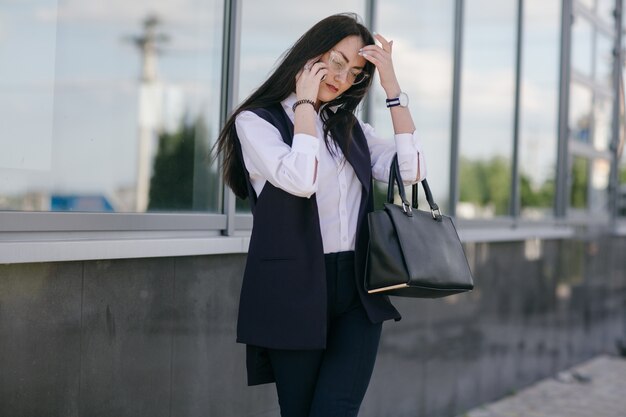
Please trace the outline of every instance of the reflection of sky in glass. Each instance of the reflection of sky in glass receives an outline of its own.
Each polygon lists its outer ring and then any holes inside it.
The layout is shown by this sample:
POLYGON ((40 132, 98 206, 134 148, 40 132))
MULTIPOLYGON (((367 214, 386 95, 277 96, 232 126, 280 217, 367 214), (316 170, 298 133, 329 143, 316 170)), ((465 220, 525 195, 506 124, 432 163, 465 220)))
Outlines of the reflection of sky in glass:
MULTIPOLYGON (((486 162, 492 168, 502 169, 502 164, 509 165, 512 154, 514 95, 516 12, 517 1, 511 0, 496 2, 484 0, 466 1, 463 46, 460 137, 460 154, 462 161, 467 161, 467 171, 475 173, 479 163, 486 162)), ((462 190, 461 201, 465 194, 475 205, 459 204, 458 209, 459 216, 468 217, 493 216, 496 212, 504 214, 510 187, 505 178, 498 178, 498 185, 487 185, 488 190, 481 191, 484 182, 477 178, 468 178, 465 174, 461 174, 460 183, 462 190), (496 207, 483 210, 476 207, 483 192, 488 192, 490 196, 498 195, 500 199, 496 207), (475 187, 469 188, 469 184, 475 184, 475 187)))
POLYGON ((596 74, 595 78, 597 82, 606 88, 610 89, 613 82, 612 78, 614 57, 613 56, 613 39, 599 31, 597 31, 596 46, 596 51, 597 55, 596 60, 596 74))
POLYGON ((222 4, 218 1, 205 0, 107 1, 68 0, 61 2, 40 0, 21 4, 14 2, 2 6, 0 21, 6 23, 0 31, 0 62, 12 65, 0 65, 0 106, 4 131, 11 132, 11 156, 0 159, 0 196, 25 193, 88 193, 116 195, 133 186, 136 174, 140 56, 136 47, 125 38, 142 34, 142 22, 149 13, 155 13, 164 20, 158 31, 168 34, 169 39, 158 56, 158 73, 164 99, 162 113, 158 116, 166 128, 175 127, 185 110, 192 116, 202 115, 212 130, 217 128, 221 47, 222 4))
MULTIPOLYGON (((560 20, 561 0, 525 0, 524 5, 524 28, 522 52, 522 73, 520 113, 519 150, 519 161, 520 175, 528 177, 534 192, 541 192, 542 187, 546 187, 546 181, 554 180, 556 172, 558 105, 559 55, 560 47, 560 20)), ((522 210, 522 216, 533 216, 549 214, 549 210, 537 211, 522 210)), ((546 201, 539 206, 546 204, 553 205, 553 201, 546 201)), ((522 207, 526 203, 522 198, 522 207)))
POLYGON ((603 19, 607 23, 613 26, 615 22, 615 18, 613 14, 616 4, 616 0, 597 0, 598 3, 597 8, 597 13, 599 17, 603 19))
POLYGON ((461 105, 461 153, 469 158, 487 159, 493 155, 511 156, 512 136, 512 123, 514 95, 515 25, 516 2, 511 0, 496 3, 486 0, 474 0, 466 2, 461 105))
MULTIPOLYGON (((56 34, 56 24, 41 22, 35 16, 34 6, 13 3, 3 4, 0 15, 0 112, 2 119, 2 132, 0 136, 0 145, 5 152, 0 153, 0 168, 43 170, 49 170, 51 162, 54 90, 50 77, 54 74, 56 34)), ((41 1, 39 7, 56 7, 56 1, 41 1)), ((9 186, 4 178, 0 176, 0 190, 9 186)))
POLYGON ((582 142, 590 142, 590 137, 591 108, 592 104, 592 93, 590 89, 575 82, 572 82, 570 86, 569 113, 569 122, 571 134, 573 138, 582 142))
POLYGON ((280 57, 303 33, 320 20, 335 13, 348 12, 353 12, 364 18, 365 0, 351 0, 339 2, 330 0, 323 0, 312 2, 298 2, 287 0, 273 0, 261 1, 243 0, 242 5, 241 25, 242 23, 239 89, 239 102, 245 98, 267 78, 280 57))
POLYGON ((611 126, 612 122, 612 98, 596 97, 594 113, 594 147, 598 150, 603 151, 608 149, 608 146, 612 136, 612 130, 611 126))
POLYGON ((593 11, 595 0, 577 0, 578 2, 579 3, 585 7, 593 11))
POLYGON ((584 75, 591 77, 592 75, 592 24, 583 17, 578 15, 574 17, 574 22, 572 26, 572 46, 571 57, 572 67, 584 75))
MULTIPOLYGON (((445 209, 449 191, 450 108, 451 108, 454 2, 450 0, 434 2, 426 0, 404 0, 391 2, 379 2, 377 9, 376 30, 388 39, 394 41, 393 48, 394 67, 401 87, 410 97, 409 106, 418 132, 421 138, 428 167, 428 180, 438 204, 445 209), (407 13, 408 10, 419 10, 419 13, 407 13)), ((376 76, 372 93, 372 123, 381 135, 391 136, 393 132, 389 110, 384 106, 385 95, 376 76)))

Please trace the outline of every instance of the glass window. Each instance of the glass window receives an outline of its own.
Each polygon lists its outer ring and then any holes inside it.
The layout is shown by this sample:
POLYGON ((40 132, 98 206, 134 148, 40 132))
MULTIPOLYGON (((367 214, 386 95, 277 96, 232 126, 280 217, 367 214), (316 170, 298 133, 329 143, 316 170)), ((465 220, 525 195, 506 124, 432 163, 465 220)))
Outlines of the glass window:
POLYGON ((569 114, 569 125, 572 138, 585 143, 589 143, 590 141, 591 116, 592 102, 592 93, 590 89, 575 82, 571 82, 570 87, 569 114))
POLYGON ((459 188, 460 194, 456 215, 467 218, 483 218, 508 214, 511 188, 511 167, 513 128, 516 28, 516 1, 511 0, 496 2, 483 0, 466 1, 461 100, 459 188))
MULTIPOLYGON (((392 2, 379 2, 377 7, 376 30, 388 39, 394 40, 394 66, 401 86, 410 98, 409 105, 418 133, 421 137, 428 168, 428 181, 437 203, 444 210, 448 207, 450 159, 450 109, 452 104, 454 12, 454 1, 450 0, 434 2, 427 0, 401 0, 392 2), (419 13, 407 13, 407 10, 419 10, 419 13)), ((376 76, 372 91, 371 107, 372 123, 383 137, 393 137, 393 129, 389 112, 385 105, 385 94, 376 76)), ((379 183, 377 189, 386 191, 386 184, 379 183)))
POLYGON ((622 67, 622 73, 620 78, 619 91, 619 112, 620 116, 619 139, 617 146, 617 157, 619 162, 618 165, 618 176, 619 180, 618 197, 617 199, 618 203, 617 211, 619 216, 626 216, 626 152, 624 152, 624 147, 626 139, 626 106, 624 90, 624 71, 622 67))
POLYGON ((0 146, 11 151, 0 154, 0 210, 145 212, 150 211, 217 211, 220 198, 217 169, 206 157, 218 130, 223 6, 219 0, 185 1, 166 0, 157 2, 143 0, 110 3, 105 7, 96 0, 72 0, 64 1, 36 0, 4 4, 0 61, 13 64, 0 66, 0 106, 3 130, 0 146))
POLYGON ((597 31, 597 42, 596 73, 596 81, 602 86, 610 90, 613 83, 613 66, 614 62, 613 49, 613 39, 602 32, 597 31))
POLYGON ((595 0, 576 0, 585 7, 593 11, 595 0))
POLYGON ((619 187, 618 200, 617 213, 619 216, 626 217, 626 159, 623 155, 621 164, 620 162, 619 175, 619 187))
POLYGON ((616 1, 614 0, 598 0, 597 13, 601 19, 603 19, 612 26, 615 22, 614 9, 615 11, 616 1))
MULTIPOLYGON (((339 3, 335 1, 326 0, 304 3, 285 0, 276 0, 258 1, 242 0, 241 21, 241 31, 240 62, 238 85, 238 102, 242 101, 265 81, 281 58, 283 53, 305 33, 314 24, 325 17, 348 10, 357 13, 363 20, 365 16, 365 0, 350 0, 339 3), (289 16, 289 23, 285 25, 285 16, 289 16)), ((237 199, 236 208, 238 212, 249 213, 248 201, 237 199)))
POLYGON ((610 169, 610 161, 603 159, 597 159, 593 161, 591 169, 591 175, 590 182, 591 186, 589 190, 590 196, 589 209, 594 212, 600 212, 604 213, 607 212, 608 206, 608 189, 610 169))
POLYGON ((608 150, 612 135, 612 118, 613 100, 609 97, 597 96, 594 105, 594 136, 593 141, 595 149, 602 151, 608 150))
POLYGON ((303 33, 320 20, 330 15, 348 10, 356 13, 364 19, 365 5, 365 0, 349 0, 340 2, 329 0, 322 0, 304 3, 287 0, 273 0, 259 1, 243 0, 241 13, 241 36, 239 86, 239 102, 244 99, 268 77, 275 64, 277 64, 281 56, 303 33), (287 15, 289 19, 288 24, 284 21, 287 15))
POLYGON ((593 31, 592 24, 581 15, 575 15, 572 27, 572 36, 571 57, 572 67, 577 71, 586 76, 591 77, 592 75, 592 61, 593 57, 592 53, 593 31))
POLYGON ((554 204, 557 140, 559 71, 560 23, 561 0, 526 0, 524 4, 524 40, 522 54, 523 58, 520 111, 519 154, 521 216, 527 218, 539 218, 552 215, 552 208, 554 204))
POLYGON ((570 178, 570 207, 578 209, 587 209, 588 193, 589 169, 589 161, 585 158, 578 156, 573 156, 572 161, 569 178, 570 178))
POLYGON ((626 217, 626 156, 623 152, 621 161, 619 165, 619 184, 618 201, 617 212, 619 216, 626 217))

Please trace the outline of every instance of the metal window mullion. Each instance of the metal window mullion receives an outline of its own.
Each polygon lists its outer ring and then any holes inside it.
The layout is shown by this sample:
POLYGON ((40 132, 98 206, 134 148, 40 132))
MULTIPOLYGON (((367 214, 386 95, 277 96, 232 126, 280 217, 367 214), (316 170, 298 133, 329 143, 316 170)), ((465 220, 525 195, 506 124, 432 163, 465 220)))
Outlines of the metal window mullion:
POLYGON ((572 155, 582 156, 588 158, 611 159, 612 155, 610 150, 598 150, 591 144, 578 141, 575 139, 570 138, 569 149, 569 153, 572 155))
POLYGON ((617 151, 620 138, 620 104, 621 96, 619 87, 622 80, 622 61, 623 57, 622 44, 623 31, 621 30, 623 17, 622 0, 615 1, 615 31, 617 35, 615 39, 614 48, 613 84, 615 93, 613 99, 612 138, 612 140, 609 148, 612 154, 611 167, 609 179, 609 212, 613 226, 615 225, 618 215, 618 201, 620 192, 619 175, 619 161, 617 151))
POLYGON ((0 234, 12 232, 118 232, 182 231, 205 230, 219 230, 225 227, 225 216, 218 214, 196 212, 186 213, 177 212, 161 213, 150 212, 146 213, 113 213, 91 212, 32 212, 17 211, 2 213, 3 226, 0 234))
POLYGON ((562 0, 561 25, 561 36, 559 98, 558 129, 558 144, 556 178, 556 193, 554 215, 558 218, 566 217, 569 188, 568 190, 569 160, 568 150, 569 132, 568 117, 569 105, 571 57, 571 27, 573 18, 571 0, 562 0))
POLYGON ((590 10, 583 6, 581 6, 576 2, 572 10, 574 14, 578 16, 582 16, 590 23, 596 28, 600 29, 603 32, 608 36, 613 37, 615 36, 613 27, 599 16, 596 11, 590 10))
POLYGON ((587 87, 592 90, 602 90, 606 91, 607 89, 600 85, 591 77, 585 75, 581 73, 575 69, 571 69, 570 80, 578 83, 582 85, 587 87))
MULTIPOLYGON (((222 60, 221 89, 220 122, 220 127, 224 125, 237 99, 238 93, 238 75, 240 42, 241 0, 225 0, 224 7, 224 22, 222 60)), ((223 211, 227 218, 226 228, 223 230, 223 234, 229 236, 233 235, 235 231, 235 227, 236 197, 230 188, 222 181, 223 193, 224 198, 223 203, 223 211)))
MULTIPOLYGON (((375 26, 376 0, 367 0, 366 2, 365 23, 366 27, 372 32, 376 30, 375 26)), ((372 94, 368 93, 363 103, 362 112, 362 120, 367 123, 371 123, 371 118, 372 94)))
POLYGON ((521 208, 519 161, 519 134, 521 91, 522 50, 523 32, 523 18, 524 4, 523 0, 518 0, 517 21, 516 61, 515 80, 514 116, 513 137, 513 149, 511 175, 511 184, 510 215, 514 218, 519 217, 521 208))
POLYGON ((463 25, 464 11, 464 0, 456 0, 455 8, 453 64, 453 84, 452 93, 450 157, 450 180, 449 203, 448 211, 451 216, 456 216, 456 207, 459 196, 459 181, 458 176, 459 166, 459 135, 461 84, 462 54, 463 25))

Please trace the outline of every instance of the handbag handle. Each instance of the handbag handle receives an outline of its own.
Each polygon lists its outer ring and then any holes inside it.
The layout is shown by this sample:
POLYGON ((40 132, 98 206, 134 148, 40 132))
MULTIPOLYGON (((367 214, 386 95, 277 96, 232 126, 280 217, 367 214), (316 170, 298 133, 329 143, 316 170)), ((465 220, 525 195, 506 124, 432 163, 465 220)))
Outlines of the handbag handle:
MULTIPOLYGON (((394 195, 394 187, 397 185, 402 203, 403 210, 407 215, 412 216, 412 208, 418 209, 418 184, 412 184, 412 205, 409 205, 406 195, 399 167, 398 158, 395 154, 390 169, 387 194, 387 203, 393 203, 394 195)), ((441 219, 441 212, 439 207, 435 202, 431 191, 426 179, 421 181, 421 182, 426 198, 431 210, 432 215, 434 219, 441 219)))

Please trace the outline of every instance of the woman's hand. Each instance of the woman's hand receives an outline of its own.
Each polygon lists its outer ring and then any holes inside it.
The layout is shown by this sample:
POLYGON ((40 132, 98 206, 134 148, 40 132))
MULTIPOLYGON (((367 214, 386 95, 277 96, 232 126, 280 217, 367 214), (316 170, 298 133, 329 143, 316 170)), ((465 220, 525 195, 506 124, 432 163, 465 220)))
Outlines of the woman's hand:
POLYGON ((315 57, 307 62, 303 69, 296 74, 296 95, 298 100, 307 99, 316 102, 317 100, 320 84, 328 73, 328 65, 322 62, 317 62, 320 57, 315 57))
POLYGON ((386 91, 388 97, 395 97, 401 92, 395 73, 392 60, 392 47, 393 41, 388 41, 378 33, 373 36, 381 43, 381 46, 375 45, 367 45, 362 48, 359 53, 362 56, 367 60, 375 65, 379 73, 379 76, 382 88, 386 91))

